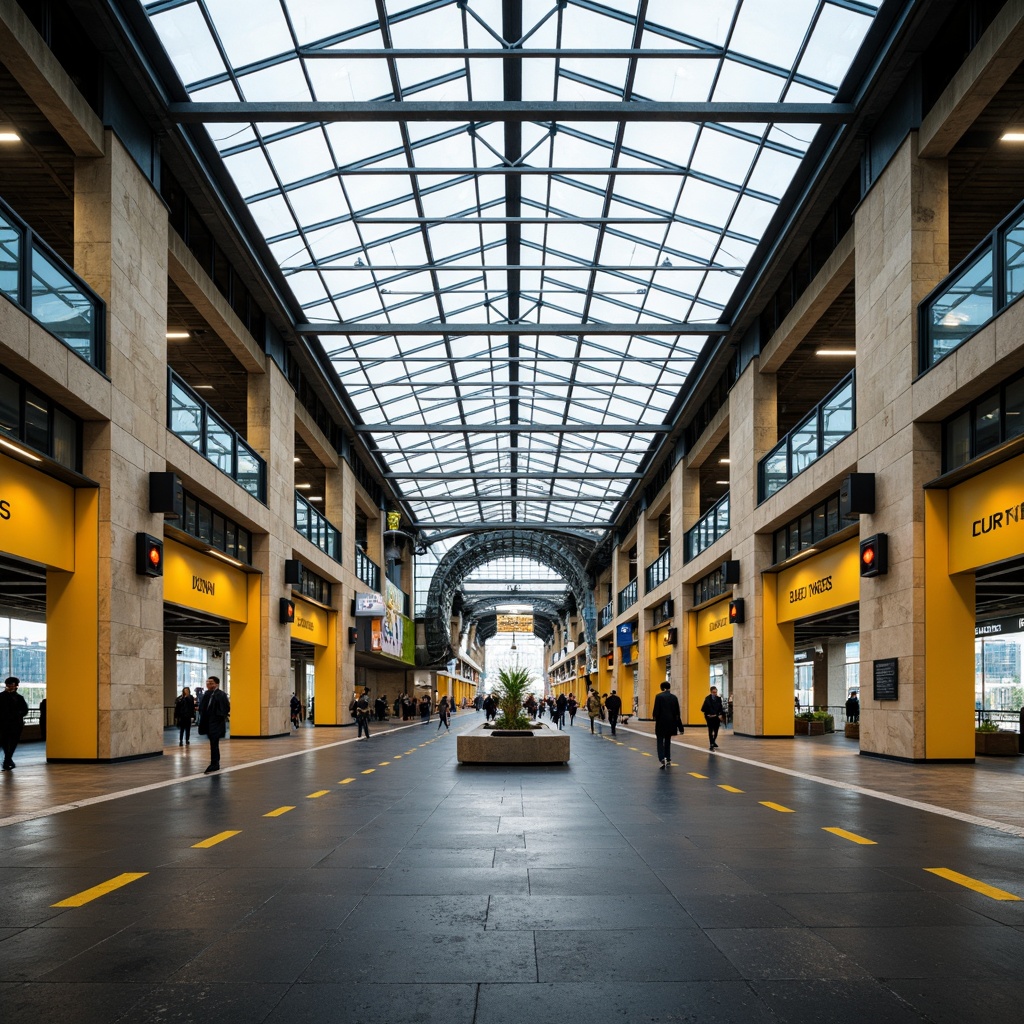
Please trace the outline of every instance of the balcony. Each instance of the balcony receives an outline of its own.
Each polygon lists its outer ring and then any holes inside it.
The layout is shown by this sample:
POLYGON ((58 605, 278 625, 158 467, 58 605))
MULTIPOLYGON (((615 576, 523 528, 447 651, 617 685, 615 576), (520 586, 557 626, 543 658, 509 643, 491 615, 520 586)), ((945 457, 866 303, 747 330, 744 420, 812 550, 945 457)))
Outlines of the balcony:
POLYGON ((381 585, 381 574, 379 566, 367 557, 364 551, 357 546, 355 550, 355 574, 372 592, 379 593, 381 585))
POLYGON ((313 544, 337 562, 341 561, 341 535, 339 530, 320 512, 300 494, 295 492, 295 529, 313 544))
POLYGON ((730 530, 730 495, 727 491, 684 535, 684 562, 688 562, 712 545, 730 530))
POLYGON ((668 580, 670 575, 670 549, 667 548, 660 556, 645 569, 645 593, 649 593, 668 580))
POLYGON ((1024 293, 1024 204, 1020 204, 919 304, 919 373, 925 372, 981 329, 990 320, 1024 293))
POLYGON ((70 349, 100 372, 105 371, 105 304, 49 246, 0 199, 0 292, 70 349))
POLYGON ((598 629, 603 628, 611 623, 614 617, 613 609, 613 605, 610 600, 605 606, 600 609, 598 616, 598 629))
POLYGON ((618 593, 618 613, 622 614, 629 608, 638 602, 638 579, 634 578, 618 593))
POLYGON ((256 499, 266 505, 266 463, 237 433, 214 413, 211 407, 204 401, 172 370, 168 370, 168 429, 231 478, 256 499))
POLYGON ((824 455, 843 439, 851 434, 856 426, 855 405, 855 374, 852 370, 824 399, 758 463, 758 503, 763 502, 824 455))

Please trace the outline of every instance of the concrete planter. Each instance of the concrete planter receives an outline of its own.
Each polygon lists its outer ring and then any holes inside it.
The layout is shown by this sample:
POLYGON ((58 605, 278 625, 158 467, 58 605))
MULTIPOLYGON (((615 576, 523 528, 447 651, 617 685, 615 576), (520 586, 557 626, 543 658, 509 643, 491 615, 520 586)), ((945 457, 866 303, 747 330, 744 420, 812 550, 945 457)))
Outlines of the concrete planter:
POLYGON ((855 739, 859 739, 859 722, 853 723, 847 722, 844 727, 844 734, 846 738, 855 739))
POLYGON ((463 764, 554 764, 568 762, 570 754, 570 739, 568 734, 557 730, 546 724, 539 724, 528 730, 515 731, 495 730, 480 726, 457 737, 457 760, 463 764))
POLYGON ((975 731, 975 753, 984 756, 1016 756, 1019 752, 1019 739, 1017 733, 1001 731, 997 732, 985 732, 975 731))
POLYGON ((825 734, 825 723, 822 721, 815 721, 797 718, 795 720, 794 731, 796 735, 807 735, 816 736, 825 734))

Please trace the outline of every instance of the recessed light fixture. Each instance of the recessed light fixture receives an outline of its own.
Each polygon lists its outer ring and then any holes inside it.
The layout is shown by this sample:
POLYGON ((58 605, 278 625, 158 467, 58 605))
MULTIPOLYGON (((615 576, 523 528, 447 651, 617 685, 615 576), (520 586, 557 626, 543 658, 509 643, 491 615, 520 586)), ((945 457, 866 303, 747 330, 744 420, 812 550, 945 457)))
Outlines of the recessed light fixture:
POLYGON ((1024 142, 1024 131, 1007 131, 1000 137, 1000 141, 1009 142, 1024 142))
POLYGON ((728 486, 729 484, 729 480, 717 480, 715 481, 716 485, 724 485, 728 486))
POLYGON ((323 496, 309 496, 308 499, 311 502, 323 502, 323 496))
POLYGON ((294 456, 293 461, 295 464, 299 464, 301 461, 300 457, 295 457, 294 456))
POLYGON ((816 356, 856 357, 856 348, 821 348, 816 350, 816 356))
POLYGON ((0 131, 0 143, 12 143, 21 141, 20 135, 12 129, 8 128, 2 128, 0 131))
POLYGON ((167 331, 165 336, 169 340, 186 340, 190 338, 190 331, 175 331, 167 331))
POLYGON ((718 460, 720 465, 730 465, 731 463, 730 458, 722 458, 718 460))
POLYGON ((0 444, 21 456, 36 462, 42 462, 41 458, 23 449, 23 448, 4 439, 0 438, 0 444))
POLYGON ((237 559, 233 558, 218 550, 212 548, 207 549, 207 553, 216 557, 235 566, 241 567, 243 563, 237 559))
POLYGON ((308 483, 298 483, 294 486, 299 490, 310 490, 312 485, 308 483))
POLYGON ((215 386, 207 384, 202 385, 194 385, 194 390, 213 390, 215 386))

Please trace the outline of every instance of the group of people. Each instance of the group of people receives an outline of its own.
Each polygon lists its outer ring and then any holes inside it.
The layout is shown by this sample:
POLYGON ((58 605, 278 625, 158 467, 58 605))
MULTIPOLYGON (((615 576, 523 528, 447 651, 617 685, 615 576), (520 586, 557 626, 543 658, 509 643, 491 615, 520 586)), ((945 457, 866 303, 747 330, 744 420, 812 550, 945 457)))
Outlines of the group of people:
POLYGON ((197 723, 197 733, 208 738, 210 745, 210 763, 204 773, 209 774, 220 770, 220 740, 226 735, 227 723, 230 713, 230 702, 228 696, 220 687, 220 678, 211 674, 206 681, 206 690, 201 696, 193 695, 189 687, 184 687, 175 702, 174 711, 174 720, 179 729, 179 746, 190 746, 191 730, 193 723, 197 723))

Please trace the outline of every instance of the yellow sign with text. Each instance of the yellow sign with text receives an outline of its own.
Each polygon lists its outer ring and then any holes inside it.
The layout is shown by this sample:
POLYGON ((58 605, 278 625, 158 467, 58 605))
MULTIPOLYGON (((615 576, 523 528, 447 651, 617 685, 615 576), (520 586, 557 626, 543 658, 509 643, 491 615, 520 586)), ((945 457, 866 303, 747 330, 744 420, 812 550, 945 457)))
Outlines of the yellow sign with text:
POLYGON ((246 573, 214 557, 202 553, 171 540, 165 540, 164 581, 164 601, 231 621, 245 623, 248 618, 246 573))
POLYGON ((859 537, 806 560, 778 574, 777 579, 778 608, 777 623, 784 623, 859 602, 860 593, 859 554, 859 537))
POLYGON ((292 638, 323 647, 328 645, 328 616, 332 613, 327 610, 293 597, 295 613, 291 627, 291 634, 292 638))
POLYGON ((949 570, 951 574, 976 569, 983 566, 1024 555, 1024 456, 1020 456, 952 488, 949 492, 949 570))
POLYGON ((533 614, 512 614, 498 613, 496 617, 497 621, 497 629, 499 633, 531 633, 533 629, 533 614))
POLYGON ((726 599, 696 612, 696 644, 700 647, 706 646, 719 641, 732 639, 734 632, 734 627, 729 618, 729 610, 730 600, 726 599))
POLYGON ((75 489, 13 459, 0 455, 0 552, 66 571, 74 571, 75 507, 75 489))

